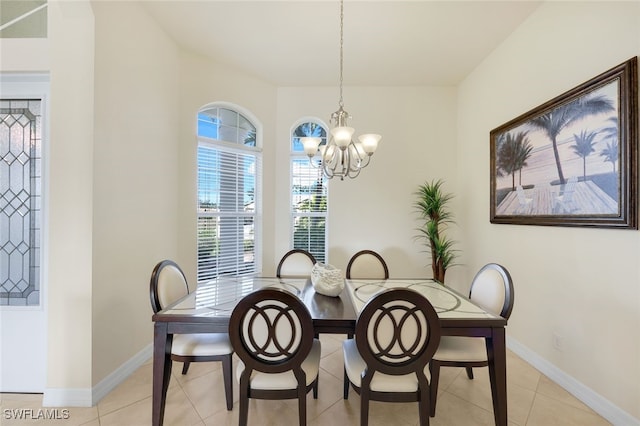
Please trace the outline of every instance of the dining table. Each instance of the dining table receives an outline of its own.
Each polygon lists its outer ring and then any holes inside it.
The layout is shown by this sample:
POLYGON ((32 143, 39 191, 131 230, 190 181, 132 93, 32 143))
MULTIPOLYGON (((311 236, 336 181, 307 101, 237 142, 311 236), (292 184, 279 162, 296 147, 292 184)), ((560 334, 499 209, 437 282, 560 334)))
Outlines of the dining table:
POLYGON ((456 291, 431 279, 389 279, 381 280, 345 279, 345 289, 336 297, 326 296, 316 292, 309 277, 291 278, 279 278, 243 276, 239 277, 220 277, 202 284, 186 296, 153 315, 154 330, 152 409, 152 426, 161 426, 163 422, 167 391, 171 374, 171 347, 174 334, 228 332, 229 320, 235 305, 247 294, 264 287, 275 287, 290 291, 301 299, 311 314, 315 334, 344 334, 348 338, 353 338, 358 314, 369 299, 388 288, 410 288, 424 295, 434 307, 439 317, 442 335, 484 337, 486 341, 495 425, 507 426, 507 399, 505 331, 506 319, 487 311, 456 291))

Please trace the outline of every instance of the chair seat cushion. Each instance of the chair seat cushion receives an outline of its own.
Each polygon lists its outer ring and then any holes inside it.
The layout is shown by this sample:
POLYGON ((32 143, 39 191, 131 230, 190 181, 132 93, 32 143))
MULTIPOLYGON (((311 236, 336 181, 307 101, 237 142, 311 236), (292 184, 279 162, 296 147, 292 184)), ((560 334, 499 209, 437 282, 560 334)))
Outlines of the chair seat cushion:
POLYGON ((437 350, 433 358, 437 360, 444 361, 471 362, 478 362, 487 361, 487 357, 485 339, 480 337, 445 336, 442 336, 437 350))
POLYGON ((172 350, 172 354, 180 356, 212 356, 229 354, 233 353, 233 349, 227 333, 201 333, 199 334, 175 334, 173 338, 172 350))
MULTIPOLYGON (((292 370, 281 373, 265 373, 253 370, 249 384, 251 389, 270 390, 280 390, 293 389, 297 388, 297 381, 292 370)), ((310 385, 316 378, 319 372, 319 367, 321 352, 321 345, 319 339, 314 340, 310 353, 301 365, 306 377, 306 386, 310 385)), ((244 363, 239 360, 236 371, 238 380, 245 368, 244 363)))
MULTIPOLYGON (((415 373, 397 376, 384 374, 376 371, 372 379, 370 387, 372 391, 385 392, 416 392, 418 388, 418 381, 415 373)), ((346 339, 343 343, 345 370, 350 381, 357 387, 361 387, 361 378, 367 366, 364 360, 358 351, 355 339, 346 339)), ((424 370, 427 380, 431 380, 427 365, 424 370)))

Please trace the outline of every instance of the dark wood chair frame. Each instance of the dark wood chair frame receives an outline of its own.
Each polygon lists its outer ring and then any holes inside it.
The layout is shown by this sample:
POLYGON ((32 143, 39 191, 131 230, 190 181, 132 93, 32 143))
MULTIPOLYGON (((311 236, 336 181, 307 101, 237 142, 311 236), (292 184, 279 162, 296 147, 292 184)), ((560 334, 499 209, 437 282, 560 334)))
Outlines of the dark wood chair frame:
POLYGON ((313 265, 317 262, 314 256, 309 252, 305 250, 301 249, 292 249, 283 255, 277 267, 276 274, 276 278, 281 278, 281 270, 287 258, 293 255, 298 253, 303 254, 308 257, 313 265))
MULTIPOLYGON (((191 362, 204 362, 219 361, 222 363, 223 377, 227 410, 232 410, 233 406, 233 393, 232 352, 231 354, 204 356, 184 356, 171 354, 171 360, 179 362, 183 362, 182 374, 185 375, 188 371, 191 362)), ((182 275, 184 279, 186 294, 188 294, 189 290, 185 274, 179 266, 172 260, 163 260, 156 265, 152 272, 150 280, 150 297, 152 309, 154 313, 161 311, 163 307, 160 302, 158 291, 158 282, 161 271, 167 266, 175 267, 182 275)))
MULTIPOLYGON (((313 388, 315 400, 317 397, 318 375, 308 387, 306 383, 306 375, 301 365, 311 351, 314 340, 313 321, 307 308, 296 296, 286 290, 274 288, 263 288, 244 297, 233 310, 229 325, 229 335, 235 351, 245 367, 239 379, 239 395, 240 403, 239 426, 247 426, 249 399, 298 399, 299 419, 300 426, 306 425, 306 395, 313 388), (294 315, 299 320, 301 333, 299 345, 290 352, 291 346, 297 337, 294 329, 290 340, 274 345, 276 350, 267 353, 263 347, 261 351, 250 349, 248 342, 254 341, 249 327, 247 336, 244 331, 244 324, 247 320, 250 327, 257 315, 265 319, 264 306, 265 301, 275 301, 285 305, 287 309, 281 309, 277 320, 292 323, 294 315), (280 373, 292 370, 298 384, 296 389, 273 390, 251 389, 249 380, 254 370, 265 373, 280 373)), ((278 341, 275 331, 275 324, 268 324, 268 341, 278 341)))
MULTIPOLYGON (((373 298, 365 305, 357 320, 355 337, 358 351, 365 362, 367 366, 361 380, 361 388, 351 383, 353 389, 361 396, 361 426, 368 425, 369 401, 400 402, 419 402, 419 410, 420 426, 429 425, 429 417, 430 391, 429 382, 424 372, 425 368, 437 350, 441 335, 440 321, 434 308, 426 298, 414 290, 401 288, 385 290, 373 298), (426 337, 422 345, 419 345, 420 336, 416 336, 415 341, 403 342, 405 360, 398 362, 392 362, 384 358, 386 348, 372 348, 368 338, 368 331, 371 326, 370 322, 376 313, 381 311, 382 315, 388 314, 394 309, 400 309, 405 311, 404 318, 395 324, 394 340, 399 342, 404 321, 418 311, 425 317, 428 330, 421 330, 426 337), (403 375, 415 373, 418 380, 418 389, 414 392, 383 392, 370 390, 370 384, 376 372, 391 375, 403 375), (407 304, 413 305, 412 309, 407 308, 407 304), (399 302, 394 305, 389 302, 399 302)), ((373 324, 374 330, 374 336, 378 333, 379 319, 373 324)))
MULTIPOLYGON (((433 358, 429 365, 431 377, 431 402, 430 407, 431 411, 430 416, 434 418, 436 407, 440 367, 461 367, 465 368, 468 379, 474 380, 473 367, 488 367, 488 360, 484 361, 476 361, 472 362, 440 360, 433 358)), ((500 316, 508 320, 513 309, 514 301, 514 290, 512 278, 507 269, 502 265, 495 263, 490 263, 483 266, 476 274, 473 279, 469 294, 470 299, 473 292, 474 285, 478 277, 487 270, 495 270, 500 274, 505 285, 505 293, 504 302, 500 314, 500 316)))
POLYGON ((351 268, 353 264, 357 258, 363 255, 369 255, 373 256, 378 259, 382 266, 384 270, 384 279, 389 279, 389 272, 388 267, 384 259, 376 252, 372 250, 361 250, 353 255, 350 259, 347 266, 346 271, 346 278, 349 279, 351 278, 351 268))

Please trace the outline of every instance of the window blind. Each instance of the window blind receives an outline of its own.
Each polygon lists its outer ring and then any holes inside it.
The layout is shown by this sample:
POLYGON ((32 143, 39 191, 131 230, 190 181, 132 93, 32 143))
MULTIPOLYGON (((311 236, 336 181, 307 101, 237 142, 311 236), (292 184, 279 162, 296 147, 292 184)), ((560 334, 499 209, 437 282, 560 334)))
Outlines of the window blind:
POLYGON ((326 262, 327 208, 327 183, 320 169, 311 166, 307 157, 292 156, 291 163, 291 212, 293 248, 308 250, 320 262, 326 262))
POLYGON ((258 196, 260 192, 258 187, 261 165, 261 153, 256 148, 219 142, 200 141, 198 149, 198 217, 197 228, 198 282, 203 282, 224 275, 240 276, 254 274, 258 270, 256 250, 256 234, 258 234, 258 196))

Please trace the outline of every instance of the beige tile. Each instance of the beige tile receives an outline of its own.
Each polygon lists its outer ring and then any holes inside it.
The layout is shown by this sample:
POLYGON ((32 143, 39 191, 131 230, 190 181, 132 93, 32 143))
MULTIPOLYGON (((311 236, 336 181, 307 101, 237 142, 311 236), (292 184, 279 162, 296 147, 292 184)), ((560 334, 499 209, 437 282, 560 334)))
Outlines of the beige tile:
MULTIPOLYGON (((172 367, 172 380, 174 380, 181 385, 186 382, 216 371, 221 371, 222 364, 218 361, 212 361, 208 362, 192 362, 186 375, 182 375, 183 362, 173 362, 172 367)), ((236 364, 237 358, 232 361, 234 366, 236 364)))
POLYGON ((42 407, 42 394, 6 394, 3 398, 2 410, 0 413, 1 426, 26 425, 45 425, 53 423, 63 423, 70 426, 78 426, 98 419, 98 411, 96 407, 42 407))
MULTIPOLYGON (((318 399, 313 399, 313 393, 311 390, 307 395, 307 419, 310 421, 316 418, 327 409, 343 398, 343 381, 337 379, 331 375, 321 370, 319 386, 318 399)), ((284 402, 291 411, 298 412, 298 402, 296 398, 291 400, 285 400, 284 402)))
MULTIPOLYGON (((507 359, 509 426, 597 426, 609 424, 585 405, 514 354, 508 351, 507 359)), ((234 426, 238 424, 237 383, 234 379, 235 406, 232 412, 226 410, 220 362, 193 363, 187 376, 181 376, 181 363, 174 364, 168 393, 165 420, 166 426, 234 426)), ((436 417, 431 419, 431 426, 473 426, 493 424, 491 394, 487 368, 474 368, 475 380, 468 380, 462 368, 442 368, 439 389, 436 417)), ((148 425, 151 421, 152 362, 149 360, 99 403, 97 407, 83 408, 69 408, 69 418, 63 425, 94 426, 148 425)), ((360 397, 351 389, 347 401, 342 399, 343 379, 342 341, 346 336, 323 335, 319 398, 314 400, 311 393, 307 395, 307 419, 310 426, 356 426, 360 424, 360 397)), ((280 401, 250 400, 249 424, 260 426, 298 424, 298 411, 296 400, 280 401)), ((394 403, 372 402, 369 413, 371 426, 384 425, 405 426, 418 424, 418 403, 394 403)), ((0 416, 6 409, 41 410, 42 394, 0 394, 0 416)), ((57 423, 50 420, 8 420, 3 417, 0 421, 1 426, 40 424, 44 426, 57 423)))
MULTIPOLYGON (((370 403, 369 416, 369 426, 386 426, 390 425, 399 426, 411 426, 416 424, 418 415, 416 403, 386 403, 373 401, 370 403)), ((352 392, 348 400, 340 400, 326 410, 317 418, 310 422, 310 426, 323 426, 327 425, 354 426, 360 425, 360 397, 352 392)))
POLYGON ((537 394, 532 407, 531 413, 527 422, 527 426, 596 426, 611 425, 607 421, 597 415, 564 403, 541 394, 537 394))
POLYGON ((537 389, 538 393, 546 396, 568 405, 581 409, 590 413, 595 414, 592 409, 580 401, 563 388, 545 376, 542 376, 537 389))
MULTIPOLYGON (((182 390, 178 387, 174 387, 168 391, 164 421, 165 426, 185 426, 200 425, 202 421, 195 409, 182 390)), ((151 398, 147 398, 100 417, 100 426, 147 426, 151 424, 152 410, 152 402, 151 398)))
POLYGON ((359 399, 351 395, 348 400, 341 399, 322 413, 316 418, 309 422, 309 426, 324 426, 328 425, 333 426, 343 426, 360 425, 360 412, 359 399), (353 403, 355 399, 357 402, 353 403))
POLYGON ((446 390, 457 378, 460 375, 464 375, 466 378, 466 374, 463 368, 453 367, 440 367, 440 374, 438 384, 438 392, 446 390))
POLYGON ((517 385, 508 385, 508 394, 507 398, 508 402, 508 419, 514 423, 521 426, 525 426, 535 398, 535 392, 531 390, 523 388, 517 385))
MULTIPOLYGON (((294 425, 298 425, 298 411, 292 411, 282 401, 276 400, 257 400, 253 399, 249 401, 248 418, 248 424, 252 426, 271 426, 294 425)), ((237 402, 232 411, 222 410, 204 419, 204 426, 238 426, 239 407, 237 402)))
MULTIPOLYGON (((209 417, 219 411, 226 411, 226 399, 224 391, 222 370, 217 370, 185 382, 182 384, 182 388, 202 419, 209 417)), ((234 379, 233 385, 234 401, 238 399, 237 383, 234 379)))
POLYGON ((486 426, 494 424, 493 413, 464 400, 448 392, 443 392, 438 398, 437 408, 435 417, 431 419, 431 426, 486 426))
POLYGON ((342 342, 346 339, 347 335, 342 335, 320 334, 321 348, 321 356, 325 357, 338 351, 341 353, 342 349, 342 342))
POLYGON ((470 380, 464 372, 460 373, 446 390, 448 392, 457 396, 466 401, 474 404, 486 410, 492 410, 492 398, 490 385, 487 368, 476 368, 474 371, 474 379, 470 380))
MULTIPOLYGON (((153 368, 152 364, 144 364, 139 368, 98 403, 98 410, 101 416, 105 415, 114 411, 150 397, 152 394, 152 374, 153 368)), ((175 380, 170 380, 170 388, 172 385, 175 380)))
POLYGON ((508 385, 515 385, 535 391, 542 375, 539 371, 510 351, 507 351, 507 377, 508 385))
POLYGON ((342 349, 341 347, 340 350, 334 352, 320 359, 320 366, 322 370, 336 378, 342 380, 344 376, 344 361, 342 349))
MULTIPOLYGON (((474 371, 474 380, 469 380, 464 370, 459 374, 454 381, 446 390, 466 401, 476 405, 483 409, 493 413, 493 400, 491 392, 491 387, 488 372, 488 368, 476 368, 474 371)), ((508 418, 518 425, 525 425, 535 396, 535 391, 522 387, 514 383, 528 382, 527 381, 517 380, 508 380, 507 387, 508 413, 508 418)))

